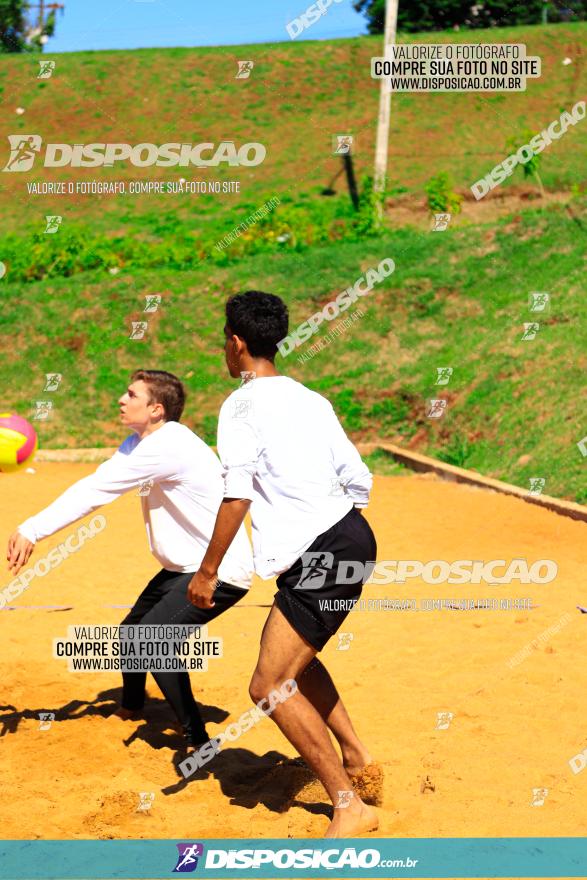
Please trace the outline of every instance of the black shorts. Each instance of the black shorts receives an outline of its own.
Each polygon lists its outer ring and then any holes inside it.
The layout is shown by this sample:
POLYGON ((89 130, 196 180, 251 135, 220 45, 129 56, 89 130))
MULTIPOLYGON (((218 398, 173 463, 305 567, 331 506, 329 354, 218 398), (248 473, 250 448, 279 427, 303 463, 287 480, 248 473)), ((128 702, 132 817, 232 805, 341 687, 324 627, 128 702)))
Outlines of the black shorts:
POLYGON ((275 596, 275 603, 295 630, 319 652, 331 637, 337 632, 361 594, 363 584, 369 577, 376 559, 377 547, 372 529, 359 511, 354 508, 337 523, 318 537, 294 564, 277 578, 278 592, 275 596))

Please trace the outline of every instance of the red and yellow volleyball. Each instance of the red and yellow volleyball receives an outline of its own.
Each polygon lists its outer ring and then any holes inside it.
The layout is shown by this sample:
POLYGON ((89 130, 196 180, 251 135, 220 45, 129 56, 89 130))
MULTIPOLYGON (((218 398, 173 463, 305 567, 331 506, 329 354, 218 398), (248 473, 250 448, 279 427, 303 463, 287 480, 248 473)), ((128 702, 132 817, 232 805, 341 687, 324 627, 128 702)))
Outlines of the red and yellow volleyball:
POLYGON ((13 413, 0 413, 0 472, 6 473, 21 470, 32 460, 36 452, 38 444, 36 432, 31 424, 24 418, 13 413))

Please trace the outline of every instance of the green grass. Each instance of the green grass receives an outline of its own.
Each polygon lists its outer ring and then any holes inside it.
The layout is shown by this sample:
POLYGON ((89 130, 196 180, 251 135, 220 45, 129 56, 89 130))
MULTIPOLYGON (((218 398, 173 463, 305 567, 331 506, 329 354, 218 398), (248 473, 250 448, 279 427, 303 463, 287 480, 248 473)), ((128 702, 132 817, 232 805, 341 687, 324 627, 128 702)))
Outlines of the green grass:
MULTIPOLYGON (((381 52, 380 37, 262 46, 69 53, 55 57, 57 68, 50 81, 37 82, 35 58, 0 56, 1 123, 5 132, 41 133, 45 143, 259 141, 267 146, 267 160, 256 169, 138 169, 127 163, 113 169, 42 169, 23 174, 0 174, 3 222, 0 258, 9 268, 0 285, 1 408, 32 415, 33 401, 52 398, 56 409, 48 422, 36 422, 42 446, 106 446, 121 440, 115 404, 133 369, 143 366, 166 368, 183 377, 189 390, 186 422, 213 444, 219 405, 232 388, 223 363, 223 306, 228 294, 250 288, 270 290, 287 300, 294 328, 385 256, 395 259, 397 272, 358 304, 366 313, 315 357, 301 364, 296 353, 278 361, 279 368, 329 397, 354 440, 389 440, 523 486, 533 477, 546 478, 545 492, 587 502, 583 476, 585 465, 576 444, 587 432, 583 418, 587 331, 583 313, 587 214, 583 199, 587 121, 578 124, 542 154, 540 173, 547 191, 576 191, 572 220, 564 204, 527 202, 511 216, 471 221, 465 216, 446 232, 434 234, 401 224, 394 214, 395 196, 412 200, 411 224, 426 216, 425 183, 445 171, 461 194, 507 155, 507 140, 543 128, 586 94, 584 43, 587 23, 410 36, 410 42, 478 41, 526 43, 528 54, 541 56, 543 75, 520 94, 398 94, 392 100, 388 228, 379 236, 367 235, 363 217, 356 222, 340 177, 333 198, 319 194, 341 166, 331 147, 333 134, 353 133, 357 177, 371 173, 379 86, 368 74, 370 57, 381 52), (27 195, 26 181, 91 180, 176 180, 239 180, 242 192, 233 195, 64 197, 27 195), (279 208, 220 254, 213 245, 272 196, 280 197, 279 208), (528 312, 528 293, 547 290, 553 299, 550 313, 539 317, 528 312), (449 409, 440 421, 426 417, 429 399, 446 397, 449 409), (62 214, 64 223, 56 235, 43 235, 45 214, 62 214), (62 372, 63 384, 53 395, 43 391, 45 372, 62 372), (535 341, 521 341, 523 322, 535 319, 542 325, 535 341), (146 340, 129 340, 131 321, 149 320, 146 340), (235 80, 238 59, 256 61, 250 80, 235 80), (163 295, 158 314, 143 315, 145 295, 163 295), (449 386, 435 385, 438 366, 454 368, 449 386)), ((398 473, 385 455, 368 458, 376 471, 398 473)), ((524 178, 519 170, 499 190, 511 194, 524 178)))
POLYGON ((533 475, 547 478, 545 493, 585 500, 584 463, 576 444, 586 434, 580 406, 587 355, 587 328, 583 319, 585 234, 559 206, 509 217, 492 226, 469 226, 435 235, 402 228, 378 238, 310 248, 304 253, 262 253, 224 267, 210 266, 178 272, 170 270, 123 272, 114 277, 99 271, 29 283, 4 282, 0 333, 11 345, 0 352, 4 392, 2 407, 30 415, 33 400, 53 397, 56 411, 48 422, 36 422, 43 446, 109 446, 121 439, 115 404, 131 370, 142 365, 168 369, 185 379, 189 394, 185 421, 213 443, 218 407, 233 387, 223 363, 223 307, 227 295, 248 288, 267 289, 287 299, 293 328, 385 256, 394 257, 397 271, 358 304, 365 314, 313 358, 300 364, 297 355, 308 351, 310 341, 286 358, 278 357, 278 367, 331 399, 345 427, 355 440, 383 439, 402 444, 412 440, 416 449, 524 486, 533 475), (551 292, 552 309, 544 318, 528 312, 528 294, 534 290, 551 292), (448 411, 440 421, 427 418, 427 401, 437 396, 449 399, 448 411), (61 372, 64 378, 58 393, 42 393, 45 372, 61 372), (149 319, 149 331, 144 341, 128 339, 131 321, 149 319), (163 302, 157 314, 143 316, 144 296, 162 293, 163 302), (535 341, 521 341, 524 322, 536 319, 542 325, 535 341), (435 386, 438 366, 454 367, 449 386, 435 386))
MULTIPOLYGON (((228 168, 221 176, 241 181, 242 193, 219 198, 196 196, 69 198, 45 196, 27 197, 25 180, 90 180, 98 177, 125 180, 221 177, 214 169, 139 169, 127 162, 112 169, 36 169, 26 174, 0 174, 4 230, 19 232, 40 222, 44 213, 65 213, 66 223, 85 222, 90 232, 114 237, 120 228, 144 241, 172 236, 175 222, 188 225, 196 239, 212 225, 227 232, 253 208, 276 194, 297 200, 305 193, 315 197, 340 167, 339 157, 332 155, 332 137, 342 129, 355 135, 354 153, 358 178, 372 172, 379 86, 369 75, 370 58, 381 52, 381 38, 368 36, 355 39, 238 46, 68 53, 54 56, 57 65, 51 80, 37 81, 38 64, 33 56, 0 56, 0 88, 4 88, 0 120, 4 132, 40 133, 46 142, 89 143, 94 142, 161 143, 176 142, 260 141, 267 146, 267 159, 256 169, 228 168), (247 56, 256 63, 249 80, 236 80, 237 60, 247 56), (158 224, 159 216, 171 221, 165 232, 158 224), (19 105, 26 110, 20 117, 14 113, 19 105)), ((580 51, 587 34, 587 23, 412 35, 399 39, 417 42, 525 42, 528 54, 541 56, 543 73, 541 79, 528 81, 527 92, 492 94, 394 94, 391 122, 390 189, 423 195, 426 182, 440 171, 448 172, 462 193, 507 155, 506 142, 528 129, 539 131, 586 94, 585 54, 580 51), (562 67, 565 55, 574 63, 562 67)), ((542 153, 541 175, 547 190, 567 189, 583 177, 587 127, 584 121, 542 153)), ((519 169, 502 187, 503 192, 524 181, 519 169)), ((341 177, 335 185, 341 199, 347 199, 341 177)))

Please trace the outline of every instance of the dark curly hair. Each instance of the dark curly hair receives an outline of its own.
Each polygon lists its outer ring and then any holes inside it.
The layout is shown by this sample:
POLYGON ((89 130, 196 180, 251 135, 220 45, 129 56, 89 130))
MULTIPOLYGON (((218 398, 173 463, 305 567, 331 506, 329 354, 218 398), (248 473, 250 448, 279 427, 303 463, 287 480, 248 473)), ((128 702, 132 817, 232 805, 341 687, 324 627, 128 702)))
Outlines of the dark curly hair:
POLYGON ((251 357, 262 357, 273 361, 278 350, 277 345, 288 333, 288 309, 284 302, 276 295, 254 290, 250 290, 230 297, 226 304, 226 316, 227 328, 246 342, 251 357))

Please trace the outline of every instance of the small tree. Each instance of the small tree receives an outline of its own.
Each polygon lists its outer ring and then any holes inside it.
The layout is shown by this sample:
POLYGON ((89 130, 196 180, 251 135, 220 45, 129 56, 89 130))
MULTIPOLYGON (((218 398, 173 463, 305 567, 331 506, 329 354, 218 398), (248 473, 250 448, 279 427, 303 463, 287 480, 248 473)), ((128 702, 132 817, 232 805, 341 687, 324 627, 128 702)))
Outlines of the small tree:
POLYGON ((31 5, 25 0, 0 0, 0 53, 35 52, 42 52, 43 48, 49 37, 53 36, 55 29, 55 11, 51 11, 42 24, 32 25, 27 19, 27 13, 31 5))
POLYGON ((26 50, 26 41, 25 36, 27 31, 26 12, 26 5, 24 0, 0 0, 0 52, 4 53, 21 52, 26 50))

